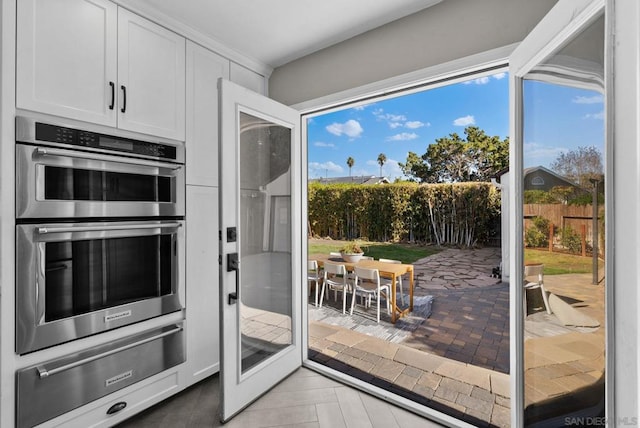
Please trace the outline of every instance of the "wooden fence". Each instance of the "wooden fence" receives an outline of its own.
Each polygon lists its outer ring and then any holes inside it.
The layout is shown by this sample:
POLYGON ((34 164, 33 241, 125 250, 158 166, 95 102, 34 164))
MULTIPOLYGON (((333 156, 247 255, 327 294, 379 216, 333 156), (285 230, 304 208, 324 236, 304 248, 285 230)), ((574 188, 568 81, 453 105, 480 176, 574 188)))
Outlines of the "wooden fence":
MULTIPOLYGON (((556 231, 555 236, 551 233, 549 235, 554 238, 550 239, 549 248, 552 252, 554 247, 558 247, 558 231, 563 229, 568 226, 591 245, 593 242, 593 230, 592 205, 586 205, 582 206, 559 204, 524 204, 523 208, 524 222, 524 228, 525 230, 532 226, 532 217, 542 217, 548 220, 556 231)), ((603 231, 604 224, 603 220, 604 206, 600 206, 599 210, 598 241, 599 253, 602 257, 604 253, 604 235, 603 231)))

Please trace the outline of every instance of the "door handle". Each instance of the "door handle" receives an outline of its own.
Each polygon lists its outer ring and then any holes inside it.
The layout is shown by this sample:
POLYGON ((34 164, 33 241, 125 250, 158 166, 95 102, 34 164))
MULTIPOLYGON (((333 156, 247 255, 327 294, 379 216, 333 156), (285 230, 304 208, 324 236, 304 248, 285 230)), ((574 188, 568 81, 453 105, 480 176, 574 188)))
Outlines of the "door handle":
POLYGON ((112 81, 109 82, 109 83, 111 90, 111 102, 109 106, 109 109, 112 110, 114 109, 115 97, 115 83, 112 81))
POLYGON ((229 293, 228 296, 228 305, 234 305, 239 298, 239 262, 238 253, 228 253, 227 256, 227 272, 235 271, 235 275, 236 283, 235 292, 229 293))
POLYGON ((123 85, 121 85, 121 89, 123 93, 123 105, 120 112, 125 113, 126 109, 126 87, 123 85))

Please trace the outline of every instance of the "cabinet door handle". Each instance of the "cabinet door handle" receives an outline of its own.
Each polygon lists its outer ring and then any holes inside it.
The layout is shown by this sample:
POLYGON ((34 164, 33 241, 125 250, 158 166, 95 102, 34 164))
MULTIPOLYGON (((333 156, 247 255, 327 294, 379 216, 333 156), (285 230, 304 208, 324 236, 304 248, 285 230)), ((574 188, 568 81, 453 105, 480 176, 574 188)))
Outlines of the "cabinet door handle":
POLYGON ((125 113, 126 109, 126 87, 123 85, 121 85, 121 89, 123 92, 123 105, 120 112, 125 113))
POLYGON ((109 109, 112 110, 114 109, 115 97, 115 83, 111 81, 109 83, 111 90, 111 102, 109 106, 109 109))

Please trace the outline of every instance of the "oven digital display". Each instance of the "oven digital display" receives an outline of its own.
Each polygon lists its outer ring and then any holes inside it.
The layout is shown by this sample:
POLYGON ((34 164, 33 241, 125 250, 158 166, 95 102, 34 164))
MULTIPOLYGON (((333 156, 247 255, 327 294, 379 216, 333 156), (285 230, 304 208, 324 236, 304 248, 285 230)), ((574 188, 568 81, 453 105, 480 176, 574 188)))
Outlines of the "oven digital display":
POLYGON ((128 141, 101 136, 99 140, 99 145, 100 147, 116 149, 118 150, 133 152, 133 143, 128 141))

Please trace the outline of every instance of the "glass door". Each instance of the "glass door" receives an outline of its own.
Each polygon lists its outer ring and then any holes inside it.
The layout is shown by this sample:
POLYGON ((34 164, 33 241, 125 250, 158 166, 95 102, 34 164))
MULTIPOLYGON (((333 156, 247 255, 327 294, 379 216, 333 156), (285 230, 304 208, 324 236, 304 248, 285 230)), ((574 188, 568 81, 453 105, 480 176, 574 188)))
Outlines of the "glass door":
POLYGON ((607 339, 610 333, 607 327, 607 304, 612 288, 612 277, 606 274, 610 267, 611 232, 610 176, 607 135, 607 46, 605 0, 560 1, 511 55, 510 66, 512 101, 512 145, 510 163, 510 182, 516 196, 509 207, 511 222, 511 291, 512 374, 516 380, 512 393, 512 426, 605 426, 608 414, 606 397, 608 372, 607 339))
POLYGON ((302 364, 301 277, 302 256, 300 214, 301 167, 299 137, 300 118, 298 112, 225 80, 220 80, 220 174, 221 303, 221 421, 228 420, 302 364))

